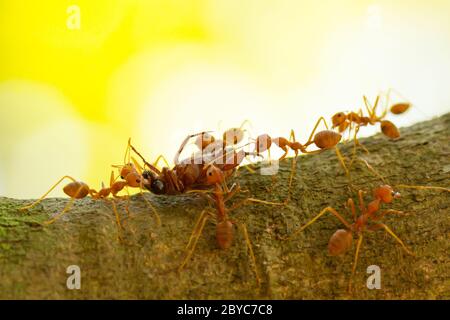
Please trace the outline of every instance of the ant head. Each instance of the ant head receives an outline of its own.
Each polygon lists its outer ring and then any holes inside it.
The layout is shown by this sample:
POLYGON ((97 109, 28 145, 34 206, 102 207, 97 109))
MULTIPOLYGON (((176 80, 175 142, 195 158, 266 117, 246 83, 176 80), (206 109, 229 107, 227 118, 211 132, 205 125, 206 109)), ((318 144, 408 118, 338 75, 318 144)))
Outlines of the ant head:
POLYGON ((386 203, 390 203, 395 199, 400 198, 400 193, 394 191, 392 187, 388 185, 382 185, 380 186, 374 190, 374 194, 375 198, 380 199, 382 202, 386 203))
POLYGON ((222 183, 224 179, 224 177, 223 173, 220 169, 213 165, 209 165, 206 170, 206 172, 207 184, 211 184, 222 183))
POLYGON ((129 163, 124 165, 123 165, 120 170, 120 175, 121 179, 126 179, 127 175, 133 172, 137 172, 136 171, 133 164, 129 163))
POLYGON ((135 188, 140 187, 141 185, 142 178, 140 174, 132 171, 133 172, 129 172, 125 177, 125 181, 126 180, 128 186, 135 188))
POLYGON ((346 119, 346 116, 344 112, 339 112, 332 116, 332 120, 333 128, 338 126, 343 123, 346 119))

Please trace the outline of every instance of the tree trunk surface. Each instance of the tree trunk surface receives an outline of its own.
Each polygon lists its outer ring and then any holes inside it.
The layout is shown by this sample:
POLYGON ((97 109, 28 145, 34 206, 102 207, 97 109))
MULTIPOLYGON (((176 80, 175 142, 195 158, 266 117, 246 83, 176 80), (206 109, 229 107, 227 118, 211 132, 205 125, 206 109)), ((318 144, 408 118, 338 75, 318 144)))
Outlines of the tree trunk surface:
MULTIPOLYGON (((145 197, 154 205, 160 214, 162 225, 158 227, 150 209, 140 194, 132 197, 128 215, 125 209, 125 200, 117 204, 123 230, 118 229, 110 201, 89 199, 77 200, 70 212, 49 227, 40 224, 63 209, 69 199, 49 198, 27 212, 18 209, 31 201, 0 198, 0 298, 7 299, 271 299, 450 299, 450 192, 431 190, 399 189, 403 197, 382 208, 404 210, 406 215, 389 215, 383 220, 416 255, 410 257, 385 230, 365 232, 358 265, 353 279, 354 289, 352 293, 347 292, 356 243, 354 238, 352 249, 342 256, 334 257, 328 254, 327 245, 331 234, 345 226, 330 214, 326 214, 305 230, 288 241, 279 239, 290 234, 326 207, 333 207, 351 222, 353 218, 344 205, 350 196, 357 202, 357 189, 365 190, 366 203, 371 200, 373 188, 382 183, 362 162, 355 162, 351 168, 352 188, 332 149, 318 154, 298 157, 291 200, 285 207, 249 203, 230 212, 231 219, 236 222, 234 242, 229 250, 219 250, 216 244, 214 219, 208 220, 191 260, 182 272, 176 271, 185 254, 184 249, 201 211, 210 205, 201 195, 159 196, 146 193, 145 197), (252 243, 261 284, 258 288, 240 222, 245 224, 252 243), (66 284, 68 278, 67 267, 78 265, 81 271, 81 290, 69 290, 66 284), (372 265, 380 266, 381 289, 367 289, 367 268, 372 265)), ((440 186, 449 187, 450 183, 450 114, 400 130, 402 137, 392 142, 380 134, 359 140, 371 153, 358 148, 358 155, 365 159, 393 186, 400 184, 440 186)), ((230 183, 237 182, 249 193, 242 192, 227 202, 228 208, 248 196, 269 201, 283 201, 286 197, 292 158, 281 162, 276 176, 253 174, 241 167, 230 183)), ((338 145, 347 160, 351 159, 353 142, 338 145)))

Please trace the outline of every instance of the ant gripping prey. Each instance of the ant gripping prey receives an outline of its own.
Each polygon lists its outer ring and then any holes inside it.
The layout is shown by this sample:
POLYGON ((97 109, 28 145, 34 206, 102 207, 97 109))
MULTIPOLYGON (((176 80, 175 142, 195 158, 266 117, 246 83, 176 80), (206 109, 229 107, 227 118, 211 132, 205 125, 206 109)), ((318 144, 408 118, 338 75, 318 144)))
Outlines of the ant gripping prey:
POLYGON ((175 155, 174 160, 175 165, 171 168, 165 159, 161 154, 153 164, 149 163, 134 146, 130 145, 130 149, 143 161, 145 170, 142 173, 144 180, 144 188, 155 194, 164 194, 171 195, 180 194, 195 189, 200 189, 211 188, 207 178, 207 170, 211 164, 220 170, 226 179, 231 176, 247 156, 254 155, 257 153, 244 151, 243 148, 248 145, 236 146, 243 140, 245 131, 243 127, 247 122, 245 120, 239 128, 233 128, 226 130, 223 134, 223 139, 217 139, 207 131, 189 135, 184 139, 175 155), (188 143, 192 138, 196 138, 195 143, 199 150, 187 158, 180 160, 181 155, 188 143), (157 164, 161 158, 165 162, 166 166, 159 170, 157 164))
MULTIPOLYGON (((175 157, 175 164, 171 169, 167 166, 162 168, 161 170, 156 167, 156 163, 151 165, 134 146, 130 145, 131 150, 143 161, 145 170, 142 172, 144 179, 144 188, 155 194, 161 194, 174 195, 183 193, 196 188, 204 188, 208 186, 207 173, 207 166, 213 165, 222 171, 223 175, 226 177, 230 176, 239 165, 248 153, 242 150, 238 151, 234 149, 229 150, 220 148, 220 152, 212 148, 210 152, 203 152, 199 155, 195 154, 188 158, 180 161, 179 158, 188 141, 192 138, 199 136, 204 136, 206 132, 199 133, 187 136, 181 145, 175 157)), ((164 158, 159 155, 158 159, 164 158)))
MULTIPOLYGON (((109 187, 106 187, 102 182, 102 188, 98 191, 89 187, 86 183, 77 180, 70 176, 64 176, 59 180, 42 196, 34 202, 21 208, 21 210, 27 210, 32 208, 41 202, 62 182, 67 179, 72 181, 63 188, 64 193, 70 197, 70 201, 66 205, 62 211, 49 220, 46 221, 42 224, 47 225, 52 224, 70 210, 75 200, 85 198, 88 196, 96 200, 101 199, 110 201, 116 217, 116 222, 120 231, 122 227, 116 205, 114 199, 120 199, 128 201, 126 209, 128 213, 129 201, 129 195, 117 195, 122 191, 129 188, 139 188, 141 195, 145 179, 142 175, 142 173, 138 163, 133 159, 133 163, 129 162, 123 165, 117 166, 113 166, 119 169, 120 180, 114 175, 114 171, 111 172, 109 187), (109 197, 112 196, 113 200, 109 197)), ((147 203, 153 211, 158 225, 160 225, 160 219, 158 214, 151 204, 146 200, 147 203)), ((127 150, 125 157, 126 159, 130 143, 129 139, 127 150)))
MULTIPOLYGON (((247 153, 226 148, 226 144, 219 142, 223 149, 218 158, 216 152, 205 152, 206 148, 217 140, 212 141, 207 145, 200 144, 203 148, 201 156, 192 155, 189 159, 179 161, 178 158, 189 139, 200 136, 205 138, 206 132, 196 134, 187 136, 183 142, 175 158, 176 165, 171 169, 165 167, 160 170, 146 160, 134 146, 130 145, 131 150, 142 160, 146 169, 142 174, 145 180, 144 187, 151 192, 157 194, 175 195, 185 193, 198 193, 206 197, 216 208, 216 238, 218 247, 222 249, 228 249, 232 244, 234 236, 234 227, 236 223, 230 219, 227 213, 246 203, 258 203, 278 206, 285 205, 282 203, 271 202, 253 198, 246 198, 238 204, 227 210, 225 203, 233 197, 241 188, 234 186, 228 189, 226 180, 230 177, 247 153)), ((204 208, 199 217, 186 247, 186 253, 183 261, 177 270, 181 271, 185 267, 193 254, 197 243, 209 216, 214 216, 212 210, 204 208)), ((260 281, 256 267, 256 262, 245 224, 239 224, 243 232, 252 262, 258 286, 260 281)), ((233 144, 238 143, 239 139, 233 141, 233 144)))

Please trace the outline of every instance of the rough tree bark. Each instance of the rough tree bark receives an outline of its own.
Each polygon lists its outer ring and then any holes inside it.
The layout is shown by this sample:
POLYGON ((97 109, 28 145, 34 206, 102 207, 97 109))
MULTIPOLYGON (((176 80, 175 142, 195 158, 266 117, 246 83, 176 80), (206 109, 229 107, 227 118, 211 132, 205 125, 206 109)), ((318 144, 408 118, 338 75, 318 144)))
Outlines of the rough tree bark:
MULTIPOLYGON (((334 299, 349 298, 372 299, 450 299, 450 220, 449 216, 450 198, 448 192, 402 189, 402 198, 392 204, 392 208, 407 211, 407 216, 389 216, 385 221, 415 253, 415 257, 406 255, 393 239, 380 230, 366 235, 358 268, 354 279, 355 291, 353 295, 347 294, 346 288, 351 268, 354 248, 343 257, 330 257, 327 252, 327 240, 341 224, 332 216, 325 216, 291 241, 281 241, 277 237, 285 235, 304 223, 326 206, 333 206, 351 220, 343 205, 347 199, 355 196, 333 150, 316 155, 298 157, 292 201, 286 207, 273 207, 256 204, 244 206, 231 213, 233 219, 246 223, 254 248, 258 270, 262 279, 261 289, 257 287, 242 233, 237 230, 233 246, 227 252, 216 248, 214 223, 207 224, 192 260, 182 273, 175 271, 183 256, 183 251, 199 213, 208 203, 197 195, 171 196, 145 195, 158 208, 163 226, 157 227, 150 211, 141 197, 132 197, 130 217, 125 213, 123 204, 119 205, 123 226, 122 241, 118 241, 118 232, 110 203, 88 199, 77 201, 70 213, 52 225, 45 227, 39 224, 63 208, 68 199, 48 199, 27 213, 17 209, 29 201, 0 198, 0 298, 89 299, 103 298, 126 299, 246 299, 251 298, 274 299, 334 299), (369 291, 366 286, 368 265, 379 265, 382 273, 382 289, 369 291), (66 269, 70 264, 81 267, 81 290, 68 290, 66 269)), ((402 138, 391 142, 379 134, 360 141, 370 150, 369 155, 359 149, 359 154, 372 164, 392 185, 409 184, 450 186, 450 113, 439 118, 402 129, 402 138)), ((290 159, 282 163, 277 178, 249 173, 242 168, 234 179, 254 197, 274 201, 284 200, 290 167, 290 159)), ((352 169, 353 185, 368 190, 381 183, 363 164, 357 162, 352 169)), ((346 157, 351 156, 351 143, 340 147, 346 157)), ((230 202, 235 203, 246 195, 240 194, 230 202)))

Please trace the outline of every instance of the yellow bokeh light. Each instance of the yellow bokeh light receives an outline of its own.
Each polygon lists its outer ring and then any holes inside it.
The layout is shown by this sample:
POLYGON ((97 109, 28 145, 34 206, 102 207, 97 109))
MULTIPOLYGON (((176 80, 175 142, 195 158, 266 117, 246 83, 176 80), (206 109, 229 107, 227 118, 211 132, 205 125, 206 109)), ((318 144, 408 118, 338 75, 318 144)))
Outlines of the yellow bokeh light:
MULTIPOLYGON (((3 121, 0 127, 0 195, 19 197, 37 197, 64 173, 75 175, 97 188, 102 180, 107 182, 112 164, 121 163, 127 138, 131 137, 150 160, 162 153, 171 161, 182 139, 188 134, 203 130, 219 130, 238 125, 245 119, 251 120, 255 135, 262 132, 287 136, 292 127, 300 141, 305 140, 318 117, 360 108, 363 93, 374 99, 380 90, 394 87, 414 103, 414 110, 395 120, 398 125, 405 125, 450 111, 450 96, 447 89, 450 78, 450 2, 443 0, 340 0, 309 1, 305 0, 260 1, 208 0, 120 0, 110 1, 66 0, 26 1, 1 0, 0 5, 0 114, 3 121), (79 29, 68 28, 68 6, 79 7, 79 29)), ((362 134, 370 134, 374 130, 363 130, 362 134)))

